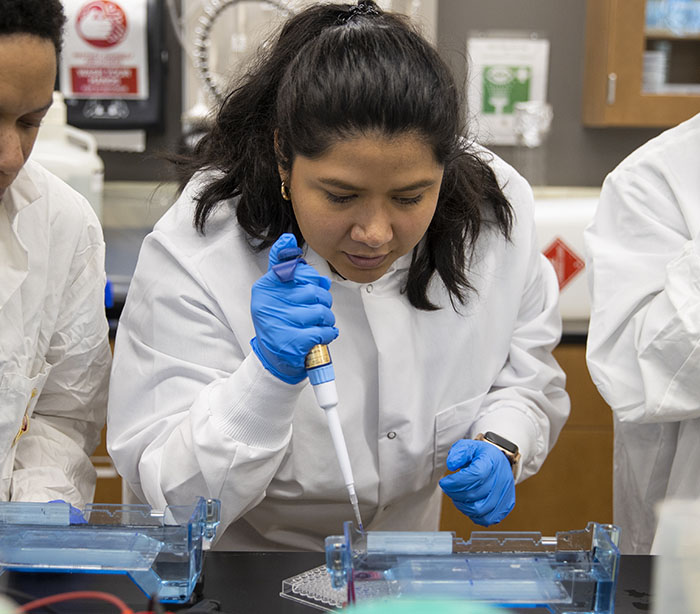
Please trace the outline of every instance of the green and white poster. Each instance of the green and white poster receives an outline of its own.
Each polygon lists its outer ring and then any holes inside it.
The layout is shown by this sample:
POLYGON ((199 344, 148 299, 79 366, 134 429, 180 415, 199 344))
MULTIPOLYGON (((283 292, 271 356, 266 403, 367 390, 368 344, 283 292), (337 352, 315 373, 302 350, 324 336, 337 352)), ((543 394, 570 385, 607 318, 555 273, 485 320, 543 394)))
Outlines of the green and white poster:
POLYGON ((475 122, 478 132, 477 140, 482 144, 516 145, 516 134, 514 128, 514 105, 518 102, 537 101, 546 102, 549 50, 549 40, 533 37, 481 35, 469 36, 467 43, 469 64, 467 101, 470 119, 475 122))

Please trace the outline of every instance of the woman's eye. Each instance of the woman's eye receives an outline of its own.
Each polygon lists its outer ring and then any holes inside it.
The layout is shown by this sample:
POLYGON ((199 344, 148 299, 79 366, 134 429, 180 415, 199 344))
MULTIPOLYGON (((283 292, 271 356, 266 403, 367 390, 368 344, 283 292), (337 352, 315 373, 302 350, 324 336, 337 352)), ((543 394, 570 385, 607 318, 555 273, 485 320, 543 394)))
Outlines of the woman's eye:
POLYGON ((326 194, 328 200, 334 203, 342 204, 348 202, 356 196, 354 195, 339 195, 328 192, 326 194))
POLYGON ((415 196, 409 197, 396 197, 396 199, 400 204, 405 205, 411 205, 418 204, 423 198, 424 194, 420 194, 415 196))

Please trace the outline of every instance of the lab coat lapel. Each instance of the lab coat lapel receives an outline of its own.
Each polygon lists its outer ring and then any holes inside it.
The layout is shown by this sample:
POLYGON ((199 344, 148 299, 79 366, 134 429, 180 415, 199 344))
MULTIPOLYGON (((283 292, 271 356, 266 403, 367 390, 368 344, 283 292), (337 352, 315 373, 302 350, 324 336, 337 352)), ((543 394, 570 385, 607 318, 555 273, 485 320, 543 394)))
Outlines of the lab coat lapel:
POLYGON ((0 269, 3 282, 0 286, 0 314, 5 305, 22 284, 28 273, 28 252, 21 242, 13 227, 12 220, 14 216, 11 217, 7 206, 0 206, 0 269))
POLYGON ((0 315, 5 305, 18 289, 28 275, 28 264, 29 260, 28 251, 17 234, 17 216, 21 210, 37 201, 42 195, 23 167, 0 203, 0 278, 4 281, 0 287, 0 315))

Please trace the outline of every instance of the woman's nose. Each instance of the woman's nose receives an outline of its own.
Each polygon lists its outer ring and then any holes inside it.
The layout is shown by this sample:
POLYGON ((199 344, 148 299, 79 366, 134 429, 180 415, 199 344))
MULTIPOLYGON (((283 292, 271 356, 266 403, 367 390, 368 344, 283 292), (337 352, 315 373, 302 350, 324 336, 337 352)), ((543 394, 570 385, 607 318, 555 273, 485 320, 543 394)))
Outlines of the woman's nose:
POLYGON ((393 230, 391 218, 387 211, 382 206, 368 206, 367 210, 363 211, 360 219, 356 220, 351 230, 351 239, 355 241, 363 243, 373 248, 378 248, 390 242, 393 237, 393 230))

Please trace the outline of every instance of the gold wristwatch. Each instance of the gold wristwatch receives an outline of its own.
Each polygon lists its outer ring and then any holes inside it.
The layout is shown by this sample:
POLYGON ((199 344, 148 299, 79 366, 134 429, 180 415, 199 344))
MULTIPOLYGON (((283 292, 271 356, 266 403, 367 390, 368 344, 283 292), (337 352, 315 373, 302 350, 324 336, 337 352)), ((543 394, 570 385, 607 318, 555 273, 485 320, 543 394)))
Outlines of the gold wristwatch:
POLYGON ((491 431, 487 431, 486 433, 480 433, 473 439, 487 442, 498 448, 504 453, 510 464, 515 478, 518 475, 521 456, 518 446, 509 440, 491 431))

